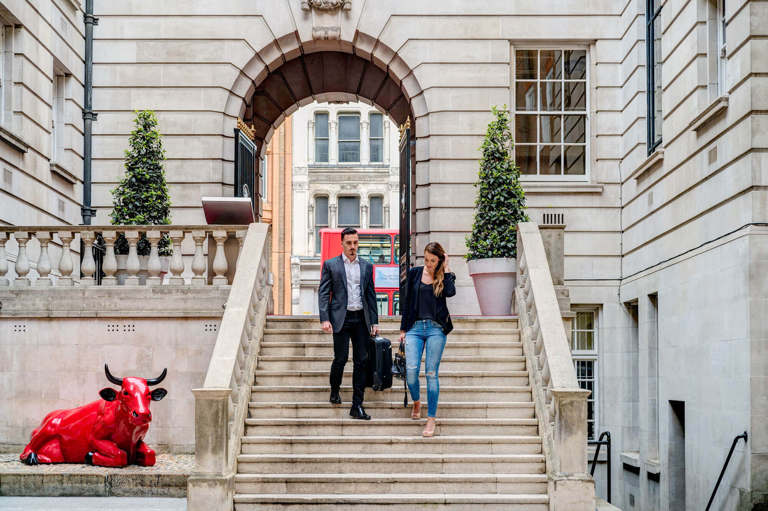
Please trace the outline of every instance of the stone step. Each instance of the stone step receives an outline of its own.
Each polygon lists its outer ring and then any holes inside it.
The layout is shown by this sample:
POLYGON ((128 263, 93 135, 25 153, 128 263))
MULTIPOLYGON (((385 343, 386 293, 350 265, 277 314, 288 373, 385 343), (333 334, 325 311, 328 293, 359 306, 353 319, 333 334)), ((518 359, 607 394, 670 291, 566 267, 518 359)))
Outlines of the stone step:
POLYGON ((465 511, 547 511, 549 507, 548 495, 512 495, 444 494, 339 494, 237 494, 234 498, 234 511, 296 511, 310 509, 314 511, 338 511, 342 509, 353 509, 357 511, 412 511, 416 510, 465 511))
MULTIPOLYGON (((460 402, 440 401, 438 415, 445 418, 533 418, 535 413, 534 402, 516 402, 512 401, 490 402, 460 402)), ((253 402, 249 403, 250 416, 254 418, 278 418, 282 417, 301 418, 343 418, 348 416, 350 404, 349 400, 339 406, 334 406, 326 402, 253 402)), ((403 407, 402 396, 396 401, 384 401, 366 400, 364 405, 368 413, 379 418, 409 418, 411 411, 410 400, 407 408, 403 407)), ((426 417, 426 400, 422 408, 422 416, 426 417)), ((395 392, 393 398, 402 395, 395 392)), ((402 386, 398 391, 402 394, 402 386)), ((367 392, 367 397, 371 394, 367 392)))
POLYGON ((331 452, 359 453, 363 454, 384 452, 391 453, 458 454, 538 454, 542 453, 541 438, 535 435, 523 436, 485 436, 475 435, 439 436, 428 438, 413 435, 405 436, 384 435, 380 436, 349 436, 247 436, 241 438, 241 450, 243 454, 321 454, 331 452))
MULTIPOLYGON (((485 402, 513 401, 522 402, 532 402, 531 386, 458 386, 440 385, 440 397, 448 401, 485 402)), ((317 386, 305 386, 301 385, 287 386, 270 386, 260 385, 252 387, 250 401, 271 403, 281 401, 307 401, 320 403, 327 402, 329 397, 329 389, 327 385, 317 386)), ((395 401, 398 395, 402 396, 402 386, 398 386, 382 391, 366 391, 365 398, 367 402, 376 401, 395 401)), ((352 396, 352 385, 342 385, 340 392, 343 401, 351 404, 352 396)), ((426 385, 422 388, 426 393, 426 385)))
POLYGON ((299 473, 303 474, 334 473, 340 474, 385 472, 389 473, 432 474, 451 473, 455 474, 484 473, 529 474, 545 474, 544 456, 540 454, 461 454, 387 453, 383 454, 363 453, 359 454, 343 453, 322 454, 238 454, 238 474, 250 474, 299 473))
MULTIPOLYGON (((420 435, 425 420, 414 421, 408 418, 376 418, 366 421, 352 418, 348 416, 341 418, 246 418, 245 436, 275 435, 280 436, 305 435, 338 435, 342 436, 383 435, 420 435)), ((436 435, 460 435, 464 434, 485 435, 538 435, 538 423, 536 419, 514 418, 484 419, 472 418, 437 418, 436 435)))
MULTIPOLYGON (((451 339, 444 351, 444 356, 459 356, 476 355, 485 356, 508 355, 523 355, 522 342, 502 341, 493 342, 481 340, 467 342, 463 341, 455 341, 451 339)), ((282 355, 305 356, 320 356, 333 354, 333 343, 331 339, 322 340, 278 341, 266 340, 262 342, 260 354, 270 356, 282 355)), ((397 349, 396 343, 393 348, 397 349)))
POLYGON ((372 474, 239 474, 235 476, 235 491, 239 494, 250 494, 259 493, 316 494, 321 489, 324 493, 345 494, 365 494, 380 493, 399 494, 422 493, 446 493, 460 488, 462 493, 479 494, 547 494, 547 474, 496 474, 492 473, 452 474, 401 474, 374 473, 372 474))
MULTIPOLYGON (((525 370, 525 357, 508 355, 491 357, 481 356, 455 356, 447 355, 442 358, 440 368, 448 371, 469 370, 488 370, 492 371, 503 370, 515 370, 520 371, 525 370)), ((330 354, 326 356, 259 356, 257 368, 267 370, 329 370, 333 358, 330 354)))
MULTIPOLYGON (((455 342, 466 342, 493 341, 500 342, 504 341, 515 342, 520 342, 520 334, 518 329, 507 330, 503 329, 483 330, 461 329, 452 331, 448 337, 448 344, 455 342)), ((326 341, 332 344, 332 335, 322 331, 319 326, 309 329, 274 329, 268 328, 264 330, 264 342, 277 342, 326 341)), ((399 341, 399 329, 380 329, 380 335, 390 340, 395 346, 399 341)))
MULTIPOLYGON (((519 324, 517 316, 490 317, 488 316, 460 316, 452 315, 452 321, 456 329, 462 328, 485 329, 489 328, 504 329, 518 328, 519 324)), ((281 317, 271 316, 267 317, 267 328, 299 329, 316 328, 320 323, 318 315, 310 316, 285 316, 281 317)), ((382 328, 399 329, 401 320, 400 316, 379 316, 379 323, 382 328)))
MULTIPOLYGON (((452 371, 444 370, 442 366, 439 375, 441 385, 481 386, 486 385, 529 385, 528 371, 452 371)), ((254 384, 259 385, 289 385, 298 382, 307 385, 329 385, 329 367, 323 370, 307 371, 291 371, 287 370, 271 371, 258 369, 255 373, 254 384)), ((352 374, 351 362, 347 362, 342 381, 351 382, 352 374)), ((420 375, 421 384, 425 385, 426 380, 423 366, 420 375)), ((393 385, 402 388, 402 381, 396 379, 393 385)))

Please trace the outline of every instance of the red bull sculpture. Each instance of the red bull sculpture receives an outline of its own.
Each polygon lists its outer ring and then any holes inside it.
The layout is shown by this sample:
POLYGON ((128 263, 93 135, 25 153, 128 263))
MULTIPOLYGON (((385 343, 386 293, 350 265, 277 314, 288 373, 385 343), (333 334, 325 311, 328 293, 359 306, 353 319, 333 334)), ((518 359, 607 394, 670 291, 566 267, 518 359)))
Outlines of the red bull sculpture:
POLYGON ((161 387, 150 391, 149 387, 159 384, 167 374, 166 368, 158 378, 145 379, 136 377, 115 378, 105 364, 106 378, 115 385, 120 386, 120 391, 107 387, 100 391, 101 399, 77 408, 53 411, 46 416, 39 427, 33 431, 30 442, 20 456, 21 461, 30 465, 42 463, 82 463, 110 467, 123 467, 130 464, 152 467, 155 463, 155 451, 149 448, 143 441, 151 423, 150 400, 158 401, 164 398, 168 392, 161 387))

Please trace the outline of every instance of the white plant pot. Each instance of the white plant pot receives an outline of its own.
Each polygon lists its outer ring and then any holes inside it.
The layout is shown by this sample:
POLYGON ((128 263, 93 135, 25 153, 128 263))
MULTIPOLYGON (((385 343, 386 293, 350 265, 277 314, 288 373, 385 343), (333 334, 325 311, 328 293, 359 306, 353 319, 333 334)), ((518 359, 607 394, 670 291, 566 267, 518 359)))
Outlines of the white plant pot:
POLYGON ((513 295, 516 284, 516 258, 491 258, 467 261, 469 273, 472 278, 482 314, 486 316, 506 316, 512 314, 513 295))

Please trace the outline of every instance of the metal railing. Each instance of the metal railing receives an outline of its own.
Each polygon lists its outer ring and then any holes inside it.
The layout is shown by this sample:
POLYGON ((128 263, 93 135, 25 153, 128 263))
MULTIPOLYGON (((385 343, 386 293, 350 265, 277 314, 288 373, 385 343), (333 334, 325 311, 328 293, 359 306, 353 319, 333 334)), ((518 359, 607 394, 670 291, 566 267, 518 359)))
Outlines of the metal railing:
POLYGON ((607 453, 607 502, 611 504, 611 475, 612 471, 611 452, 611 435, 609 431, 604 431, 599 436, 598 440, 592 440, 588 441, 588 445, 597 445, 597 447, 591 464, 590 475, 594 477, 594 474, 600 451, 602 445, 606 445, 607 453), (603 440, 603 437, 607 437, 607 440, 603 440))
POLYGON ((709 510, 714 500, 716 493, 724 475, 734 451, 737 444, 740 439, 744 439, 745 443, 748 441, 748 435, 746 431, 739 435, 734 438, 730 449, 719 476, 710 498, 706 507, 706 511, 710 511, 709 510))
POLYGON ((180 285, 203 286, 208 284, 208 266, 214 274, 210 282, 214 285, 228 284, 228 274, 231 262, 227 260, 225 245, 229 240, 236 240, 237 250, 230 250, 238 254, 241 249, 248 225, 142 225, 135 226, 0 226, 0 287, 28 288, 32 287, 105 286, 124 285, 131 286, 180 285), (165 261, 161 261, 160 252, 163 248, 163 238, 171 241, 172 253, 165 261), (194 255, 183 259, 181 247, 185 240, 194 243, 194 255), (78 272, 73 260, 72 242, 81 248, 81 259, 78 272), (83 250, 82 247, 92 247, 97 239, 103 240, 102 259, 92 250, 83 250), (211 248, 213 255, 211 265, 207 263, 204 244, 212 239, 211 248), (149 254, 145 257, 138 256, 139 241, 149 247, 149 254), (115 254, 118 241, 128 248, 127 254, 115 254), (15 260, 10 260, 6 250, 15 244, 15 260), (169 273, 169 279, 160 278, 163 273, 169 273), (12 278, 8 278, 12 268, 12 278))

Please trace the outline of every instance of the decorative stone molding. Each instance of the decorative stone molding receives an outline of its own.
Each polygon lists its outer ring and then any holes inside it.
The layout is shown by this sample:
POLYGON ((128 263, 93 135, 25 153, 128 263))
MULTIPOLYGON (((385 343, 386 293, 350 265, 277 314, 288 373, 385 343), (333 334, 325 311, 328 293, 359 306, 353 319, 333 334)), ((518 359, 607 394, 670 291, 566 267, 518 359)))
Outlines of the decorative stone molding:
POLYGON ((352 0, 303 0, 301 4, 301 9, 311 13, 313 25, 312 35, 313 39, 326 40, 339 40, 341 33, 341 19, 342 11, 350 11, 352 7, 352 0))

